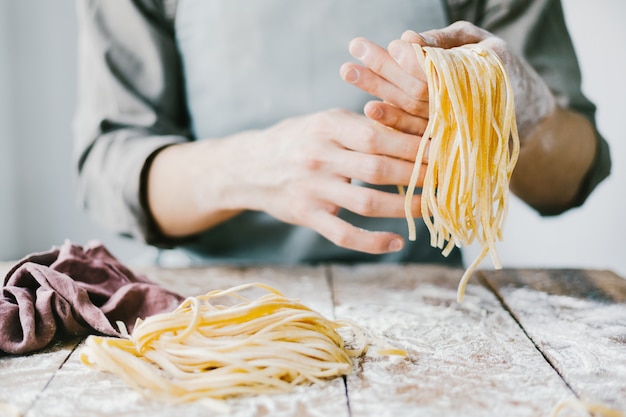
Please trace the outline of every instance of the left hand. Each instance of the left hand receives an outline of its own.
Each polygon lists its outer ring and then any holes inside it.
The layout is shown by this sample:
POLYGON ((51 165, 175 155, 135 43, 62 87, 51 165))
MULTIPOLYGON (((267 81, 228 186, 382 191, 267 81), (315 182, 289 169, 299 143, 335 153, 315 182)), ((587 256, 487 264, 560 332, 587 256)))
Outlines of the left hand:
POLYGON ((383 101, 371 101, 366 104, 364 111, 369 118, 400 131, 418 135, 422 135, 428 121, 428 89, 426 79, 417 58, 413 44, 437 47, 447 49, 467 44, 478 43, 491 49, 500 57, 506 69, 514 89, 517 121, 521 139, 554 110, 555 104, 552 94, 543 80, 527 62, 513 53, 505 42, 491 33, 468 22, 455 22, 447 27, 418 34, 412 31, 405 32, 399 40, 394 40, 385 49, 364 38, 355 38, 349 45, 350 53, 364 65, 345 63, 339 71, 344 80, 379 98, 383 101))

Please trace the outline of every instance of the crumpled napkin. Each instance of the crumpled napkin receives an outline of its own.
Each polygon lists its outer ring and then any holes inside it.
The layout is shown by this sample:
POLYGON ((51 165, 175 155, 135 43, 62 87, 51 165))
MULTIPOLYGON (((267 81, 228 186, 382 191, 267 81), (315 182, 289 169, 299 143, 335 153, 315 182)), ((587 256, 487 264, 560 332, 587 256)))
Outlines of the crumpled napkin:
POLYGON ((96 333, 112 336, 121 336, 115 323, 121 320, 131 332, 137 318, 144 318, 154 314, 172 310, 182 302, 183 297, 160 286, 142 275, 137 275, 111 255, 103 245, 94 241, 84 247, 67 241, 62 245, 41 253, 31 254, 20 261, 9 271, 4 280, 0 297, 0 352, 12 354, 24 354, 42 349, 55 340, 96 333))

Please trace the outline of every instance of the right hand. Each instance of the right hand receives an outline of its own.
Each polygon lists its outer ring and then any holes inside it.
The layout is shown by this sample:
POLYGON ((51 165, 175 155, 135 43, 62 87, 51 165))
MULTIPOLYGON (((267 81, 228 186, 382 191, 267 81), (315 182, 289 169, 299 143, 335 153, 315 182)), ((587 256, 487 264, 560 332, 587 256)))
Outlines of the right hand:
MULTIPOLYGON (((402 249, 403 238, 395 233, 367 231, 354 226, 336 216, 340 208, 370 217, 404 218, 404 196, 368 188, 352 183, 353 179, 376 185, 407 185, 412 171, 419 141, 419 137, 391 130, 362 116, 342 110, 331 110, 324 112, 286 120, 261 133, 259 138, 252 138, 246 148, 253 153, 239 172, 245 174, 245 178, 240 175, 240 195, 246 198, 245 208, 263 211, 284 222, 311 228, 339 246, 368 253, 383 253, 402 249)), ((414 199, 414 213, 419 214, 419 196, 414 199)))
MULTIPOLYGON (((226 138, 193 142, 169 147, 159 153, 152 164, 148 179, 148 200, 152 212, 163 233, 170 236, 181 236, 201 232, 234 216, 244 210, 262 211, 284 222, 312 229, 339 246, 358 251, 377 254, 400 250, 405 243, 401 236, 391 232, 363 230, 336 216, 341 208, 369 217, 404 218, 404 197, 396 192, 384 192, 353 183, 352 179, 375 185, 407 185, 413 168, 420 137, 390 129, 363 116, 342 110, 330 110, 315 114, 287 119, 265 130, 243 132, 226 138)), ((419 216, 419 196, 415 196, 413 204, 414 216, 419 216)))

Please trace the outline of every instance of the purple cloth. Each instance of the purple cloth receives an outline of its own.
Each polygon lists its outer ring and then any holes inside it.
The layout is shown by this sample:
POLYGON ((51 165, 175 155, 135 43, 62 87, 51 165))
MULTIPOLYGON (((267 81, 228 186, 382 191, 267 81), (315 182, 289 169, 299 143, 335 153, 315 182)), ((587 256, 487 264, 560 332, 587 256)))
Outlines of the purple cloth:
POLYGON ((0 298, 0 352, 12 354, 23 354, 44 348, 54 340, 95 333, 113 336, 120 336, 115 321, 123 321, 130 332, 137 318, 143 318, 164 311, 171 311, 183 300, 181 296, 165 289, 141 275, 136 275, 112 256, 102 244, 95 242, 83 247, 66 241, 61 247, 53 247, 50 251, 30 255, 18 262, 5 277, 0 298))

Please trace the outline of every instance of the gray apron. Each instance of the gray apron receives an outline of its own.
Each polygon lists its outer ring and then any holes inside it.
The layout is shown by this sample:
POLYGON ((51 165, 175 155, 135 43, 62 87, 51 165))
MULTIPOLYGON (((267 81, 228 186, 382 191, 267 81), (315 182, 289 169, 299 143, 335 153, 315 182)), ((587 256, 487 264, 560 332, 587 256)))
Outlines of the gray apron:
MULTIPOLYGON (((447 24, 442 4, 439 0, 246 0, 180 0, 176 16, 176 35, 183 62, 189 113, 195 138, 208 140, 250 129, 264 129, 286 118, 341 107, 361 114, 364 104, 372 97, 343 81, 338 74, 341 64, 351 59, 348 50, 349 40, 361 35, 384 47, 408 28, 417 31, 443 27, 447 24)), ((196 263, 221 262, 244 264, 286 264, 328 262, 431 262, 461 265, 460 251, 456 250, 447 259, 440 255, 440 250, 430 247, 428 233, 418 218, 417 241, 408 243, 401 252, 382 255, 370 255, 340 248, 310 229, 285 224, 264 213, 248 211, 204 233, 184 248, 196 263)), ((341 210, 339 215, 351 223, 368 230, 392 231, 406 237, 407 227, 405 219, 372 219, 341 210)))

